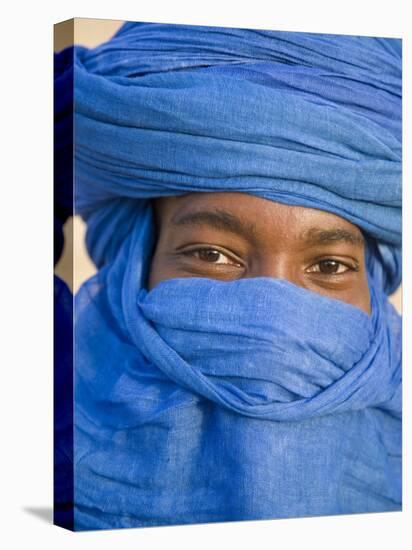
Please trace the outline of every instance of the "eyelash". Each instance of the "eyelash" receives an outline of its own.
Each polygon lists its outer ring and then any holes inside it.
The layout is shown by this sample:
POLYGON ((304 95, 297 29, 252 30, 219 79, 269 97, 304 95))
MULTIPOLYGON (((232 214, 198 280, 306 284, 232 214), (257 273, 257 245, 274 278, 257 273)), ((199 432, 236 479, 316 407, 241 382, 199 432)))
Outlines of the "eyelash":
MULTIPOLYGON (((228 254, 215 247, 200 247, 182 252, 185 256, 194 257, 200 261, 214 265, 235 265, 242 268, 242 263, 238 261, 228 254), (229 260, 229 262, 218 263, 216 262, 209 262, 194 255, 203 252, 215 252, 229 260)), ((312 270, 307 273, 315 273, 321 276, 330 277, 334 277, 341 276, 350 271, 358 272, 360 268, 356 265, 348 265, 350 264, 328 257, 320 259, 309 267, 312 270), (326 273, 322 273, 320 269, 314 270, 314 266, 319 266, 327 262, 330 262, 338 266, 339 271, 343 266, 344 270, 339 272, 326 273)))

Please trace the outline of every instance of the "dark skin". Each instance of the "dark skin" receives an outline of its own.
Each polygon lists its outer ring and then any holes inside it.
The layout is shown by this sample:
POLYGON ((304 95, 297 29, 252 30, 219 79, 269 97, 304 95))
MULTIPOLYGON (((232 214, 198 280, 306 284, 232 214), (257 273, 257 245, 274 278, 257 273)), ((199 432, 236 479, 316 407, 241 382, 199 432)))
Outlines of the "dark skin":
POLYGON ((225 281, 256 277, 269 277, 285 279, 294 284, 325 296, 346 302, 370 314, 370 298, 365 263, 365 242, 361 231, 356 226, 336 215, 321 210, 283 204, 242 193, 192 193, 179 197, 168 197, 154 200, 154 210, 158 236, 150 270, 148 285, 149 290, 165 279, 181 277, 202 277, 225 281))

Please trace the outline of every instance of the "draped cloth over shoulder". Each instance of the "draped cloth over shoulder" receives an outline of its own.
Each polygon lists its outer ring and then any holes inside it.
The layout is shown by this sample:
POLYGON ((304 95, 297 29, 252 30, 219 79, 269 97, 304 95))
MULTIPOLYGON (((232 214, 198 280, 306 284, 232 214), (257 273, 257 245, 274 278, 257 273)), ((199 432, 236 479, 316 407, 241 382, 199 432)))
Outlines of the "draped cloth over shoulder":
POLYGON ((82 286, 76 297, 75 450, 75 525, 80 529, 253 519, 401 509, 401 397, 400 319, 386 298, 400 283, 401 215, 401 41, 390 39, 127 22, 109 42, 91 50, 75 47, 75 207, 88 223, 87 246, 100 271, 82 286), (367 262, 372 311, 370 316, 350 305, 317 295, 285 281, 262 278, 225 283, 195 278, 166 280, 148 293, 145 284, 154 238, 150 199, 162 196, 225 191, 248 193, 270 200, 330 211, 359 226, 367 237, 367 262))

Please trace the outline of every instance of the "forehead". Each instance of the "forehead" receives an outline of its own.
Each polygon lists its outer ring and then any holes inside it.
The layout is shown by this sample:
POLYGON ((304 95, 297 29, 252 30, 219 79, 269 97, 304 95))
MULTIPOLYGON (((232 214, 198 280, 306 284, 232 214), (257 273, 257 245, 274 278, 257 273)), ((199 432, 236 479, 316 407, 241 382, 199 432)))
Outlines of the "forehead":
MULTIPOLYGON (((359 242, 363 242, 362 233, 358 227, 347 220, 335 214, 318 209, 284 204, 243 193, 212 192, 214 193, 192 193, 178 197, 166 197, 155 201, 157 214, 162 223, 169 224, 176 226, 187 225, 184 220, 201 220, 198 214, 213 213, 222 214, 241 222, 255 238, 270 239, 275 236, 289 239, 307 239, 323 231, 338 230, 352 234, 359 242)), ((207 216, 203 216, 203 221, 207 220, 207 216)))

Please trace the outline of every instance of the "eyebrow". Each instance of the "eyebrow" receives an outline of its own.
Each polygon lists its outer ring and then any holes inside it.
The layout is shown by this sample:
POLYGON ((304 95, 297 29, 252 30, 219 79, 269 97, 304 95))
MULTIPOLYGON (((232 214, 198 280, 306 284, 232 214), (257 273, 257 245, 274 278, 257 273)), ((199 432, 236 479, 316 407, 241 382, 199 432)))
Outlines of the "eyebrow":
POLYGON ((178 216, 177 215, 173 216, 171 221, 173 225, 179 226, 186 225, 207 225, 215 229, 230 232, 243 237, 249 240, 253 240, 256 236, 256 229, 255 225, 244 221, 224 210, 216 209, 217 210, 209 211, 203 210, 185 214, 178 216))
MULTIPOLYGON (((243 237, 249 240, 255 240, 257 232, 255 224, 251 224, 224 210, 218 209, 213 210, 202 210, 188 213, 181 215, 176 214, 172 217, 171 222, 174 226, 195 225, 207 225, 215 229, 230 232, 243 237)), ((330 229, 314 227, 303 233, 302 237, 304 242, 308 245, 329 245, 338 242, 347 242, 359 247, 364 245, 364 239, 362 234, 345 228, 337 227, 330 229)))
POLYGON ((359 247, 364 245, 364 239, 361 233, 354 232, 345 228, 341 228, 337 227, 332 229, 312 228, 304 234, 304 241, 310 245, 329 245, 335 242, 347 242, 359 247))

